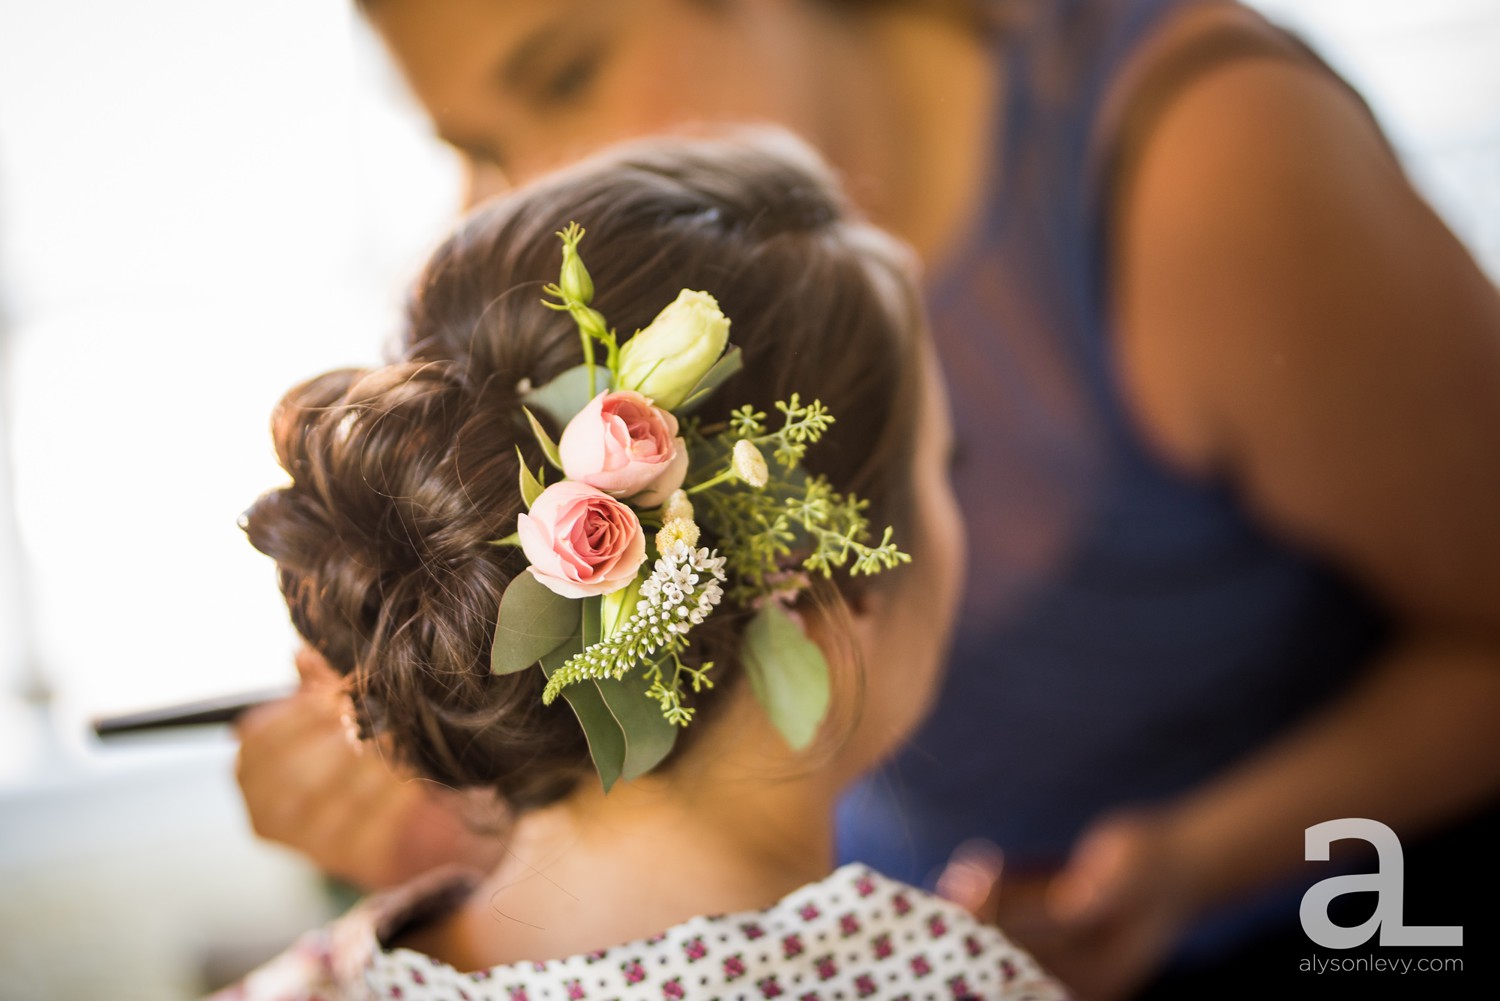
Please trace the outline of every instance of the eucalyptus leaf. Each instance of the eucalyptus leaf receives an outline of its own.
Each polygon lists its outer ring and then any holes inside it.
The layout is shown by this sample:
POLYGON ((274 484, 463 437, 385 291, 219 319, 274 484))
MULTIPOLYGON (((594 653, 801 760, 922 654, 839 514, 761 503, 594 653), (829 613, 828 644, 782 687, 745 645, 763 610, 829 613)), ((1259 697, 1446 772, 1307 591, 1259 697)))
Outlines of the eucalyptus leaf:
POLYGON ((582 611, 578 602, 552 592, 528 570, 517 575, 506 589, 500 603, 491 655, 491 673, 508 674, 525 669, 555 650, 579 633, 582 611))
MULTIPOLYGON (((592 398, 590 392, 589 365, 578 365, 561 373, 542 387, 533 390, 524 396, 524 404, 549 414, 559 427, 564 427, 592 398)), ((611 373, 607 367, 595 365, 595 392, 611 388, 611 373)))
POLYGON ((529 422, 532 431, 548 460, 556 468, 561 470, 562 466, 559 448, 531 410, 523 406, 522 409, 529 422))
MULTIPOLYGON (((607 706, 596 681, 584 680, 564 688, 562 693, 583 729, 596 770, 606 794, 621 776, 626 758, 626 740, 618 722, 607 706)), ((569 642, 541 659, 542 670, 548 677, 565 663, 569 657, 583 649, 581 635, 575 635, 569 642)))
POLYGON ((523 500, 528 510, 546 487, 539 478, 530 471, 520 449, 517 445, 517 456, 520 461, 519 488, 523 500))
MULTIPOLYGON (((666 721, 656 703, 646 697, 644 678, 636 676, 619 681, 584 679, 561 690, 583 729, 596 767, 606 793, 620 777, 630 781, 650 771, 670 752, 676 740, 677 728, 666 721)), ((573 655, 600 640, 602 601, 597 597, 582 599, 582 613, 573 633, 562 646, 540 659, 543 672, 549 677, 573 655)))
POLYGON ((621 680, 605 679, 597 682, 598 690, 623 734, 625 749, 622 766, 622 777, 628 781, 639 778, 660 763, 673 748, 679 728, 665 719, 658 703, 646 696, 647 685, 641 671, 621 680))
POLYGON ((690 391, 682 403, 676 408, 675 413, 687 413, 693 410, 710 396, 718 387, 743 368, 742 351, 737 347, 731 347, 699 380, 690 391))
POLYGON ((742 657, 754 693, 778 730, 794 750, 802 750, 811 743, 828 709, 830 689, 827 662, 820 647, 808 638, 782 605, 774 600, 766 600, 746 629, 743 638, 742 657))

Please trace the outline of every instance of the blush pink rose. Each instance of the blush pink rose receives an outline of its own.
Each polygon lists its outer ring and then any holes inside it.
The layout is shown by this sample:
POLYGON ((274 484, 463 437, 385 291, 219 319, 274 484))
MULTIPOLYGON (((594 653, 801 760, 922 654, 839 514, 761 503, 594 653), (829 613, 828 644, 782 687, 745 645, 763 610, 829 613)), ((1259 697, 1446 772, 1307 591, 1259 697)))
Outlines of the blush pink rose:
POLYGON ((615 497, 628 499, 639 507, 657 507, 684 482, 689 457, 675 417, 636 391, 601 392, 568 423, 559 442, 562 466, 568 479, 587 483, 615 497))
POLYGON ((532 505, 529 512, 518 515, 518 535, 532 572, 544 586, 564 597, 579 598, 610 593, 630 583, 646 558, 644 533, 635 513, 626 505, 591 486, 573 481, 562 481, 546 487, 532 505))

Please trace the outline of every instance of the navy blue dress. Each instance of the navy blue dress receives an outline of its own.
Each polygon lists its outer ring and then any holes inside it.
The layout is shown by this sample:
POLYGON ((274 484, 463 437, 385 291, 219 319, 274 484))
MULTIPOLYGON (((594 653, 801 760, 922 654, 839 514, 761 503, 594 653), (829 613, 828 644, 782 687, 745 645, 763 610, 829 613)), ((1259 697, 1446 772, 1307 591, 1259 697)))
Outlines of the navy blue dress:
MULTIPOLYGON (((1322 705, 1380 653, 1390 634, 1388 618, 1372 598, 1334 568, 1269 533, 1247 513, 1232 481, 1187 479, 1152 455, 1121 398, 1116 339, 1107 307, 1111 265, 1105 233, 1107 139, 1099 125, 1102 103, 1125 62, 1155 25, 1194 0, 1046 2, 1002 41, 1007 80, 997 122, 988 198, 961 253, 931 287, 929 306, 952 400, 960 453, 955 485, 971 534, 965 602, 941 704, 896 762, 858 787, 841 806, 841 855, 927 886, 959 841, 981 835, 1000 844, 1015 867, 1057 865, 1089 821, 1110 808, 1169 799, 1214 777, 1322 705)), ((1204 940, 1240 937, 1257 916, 1238 914, 1223 928, 1205 927, 1204 940)), ((1276 921, 1296 920, 1283 892, 1267 905, 1276 921)))

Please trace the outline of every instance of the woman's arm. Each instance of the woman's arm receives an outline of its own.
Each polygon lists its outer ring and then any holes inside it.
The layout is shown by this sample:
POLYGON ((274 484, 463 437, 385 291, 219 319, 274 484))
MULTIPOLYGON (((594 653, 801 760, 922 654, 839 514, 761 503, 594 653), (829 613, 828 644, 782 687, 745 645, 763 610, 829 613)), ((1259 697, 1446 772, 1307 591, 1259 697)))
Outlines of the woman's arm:
POLYGON ((1159 123, 1121 218, 1119 312, 1124 379, 1147 435, 1184 467, 1229 474, 1269 528, 1342 564, 1389 604, 1403 631, 1393 650, 1329 711, 1174 808, 1177 830, 1196 866, 1194 904, 1205 904, 1266 882, 1302 865, 1302 829, 1325 819, 1366 815, 1404 831, 1431 826, 1474 806, 1500 790, 1500 540, 1500 298, 1472 259, 1411 188, 1365 114, 1346 91, 1314 69, 1259 59, 1224 69, 1184 95, 1159 123))

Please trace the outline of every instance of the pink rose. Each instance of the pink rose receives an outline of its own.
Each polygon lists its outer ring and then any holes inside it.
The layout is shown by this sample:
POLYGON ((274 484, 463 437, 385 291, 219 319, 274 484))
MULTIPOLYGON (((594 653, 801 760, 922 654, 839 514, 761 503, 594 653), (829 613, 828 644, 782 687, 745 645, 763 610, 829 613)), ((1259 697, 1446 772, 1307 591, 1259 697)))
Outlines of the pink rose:
POLYGON ((542 584, 561 596, 575 598, 612 593, 632 581, 645 558, 645 537, 636 515, 629 507, 588 484, 564 480, 546 487, 533 503, 529 512, 518 515, 518 533, 522 549, 531 564, 530 570, 542 584))
POLYGON ((683 438, 677 436, 678 423, 675 417, 638 392, 624 390, 597 394, 567 425, 558 444, 564 473, 569 479, 587 483, 613 496, 630 499, 637 507, 657 507, 683 483, 689 459, 683 438))

